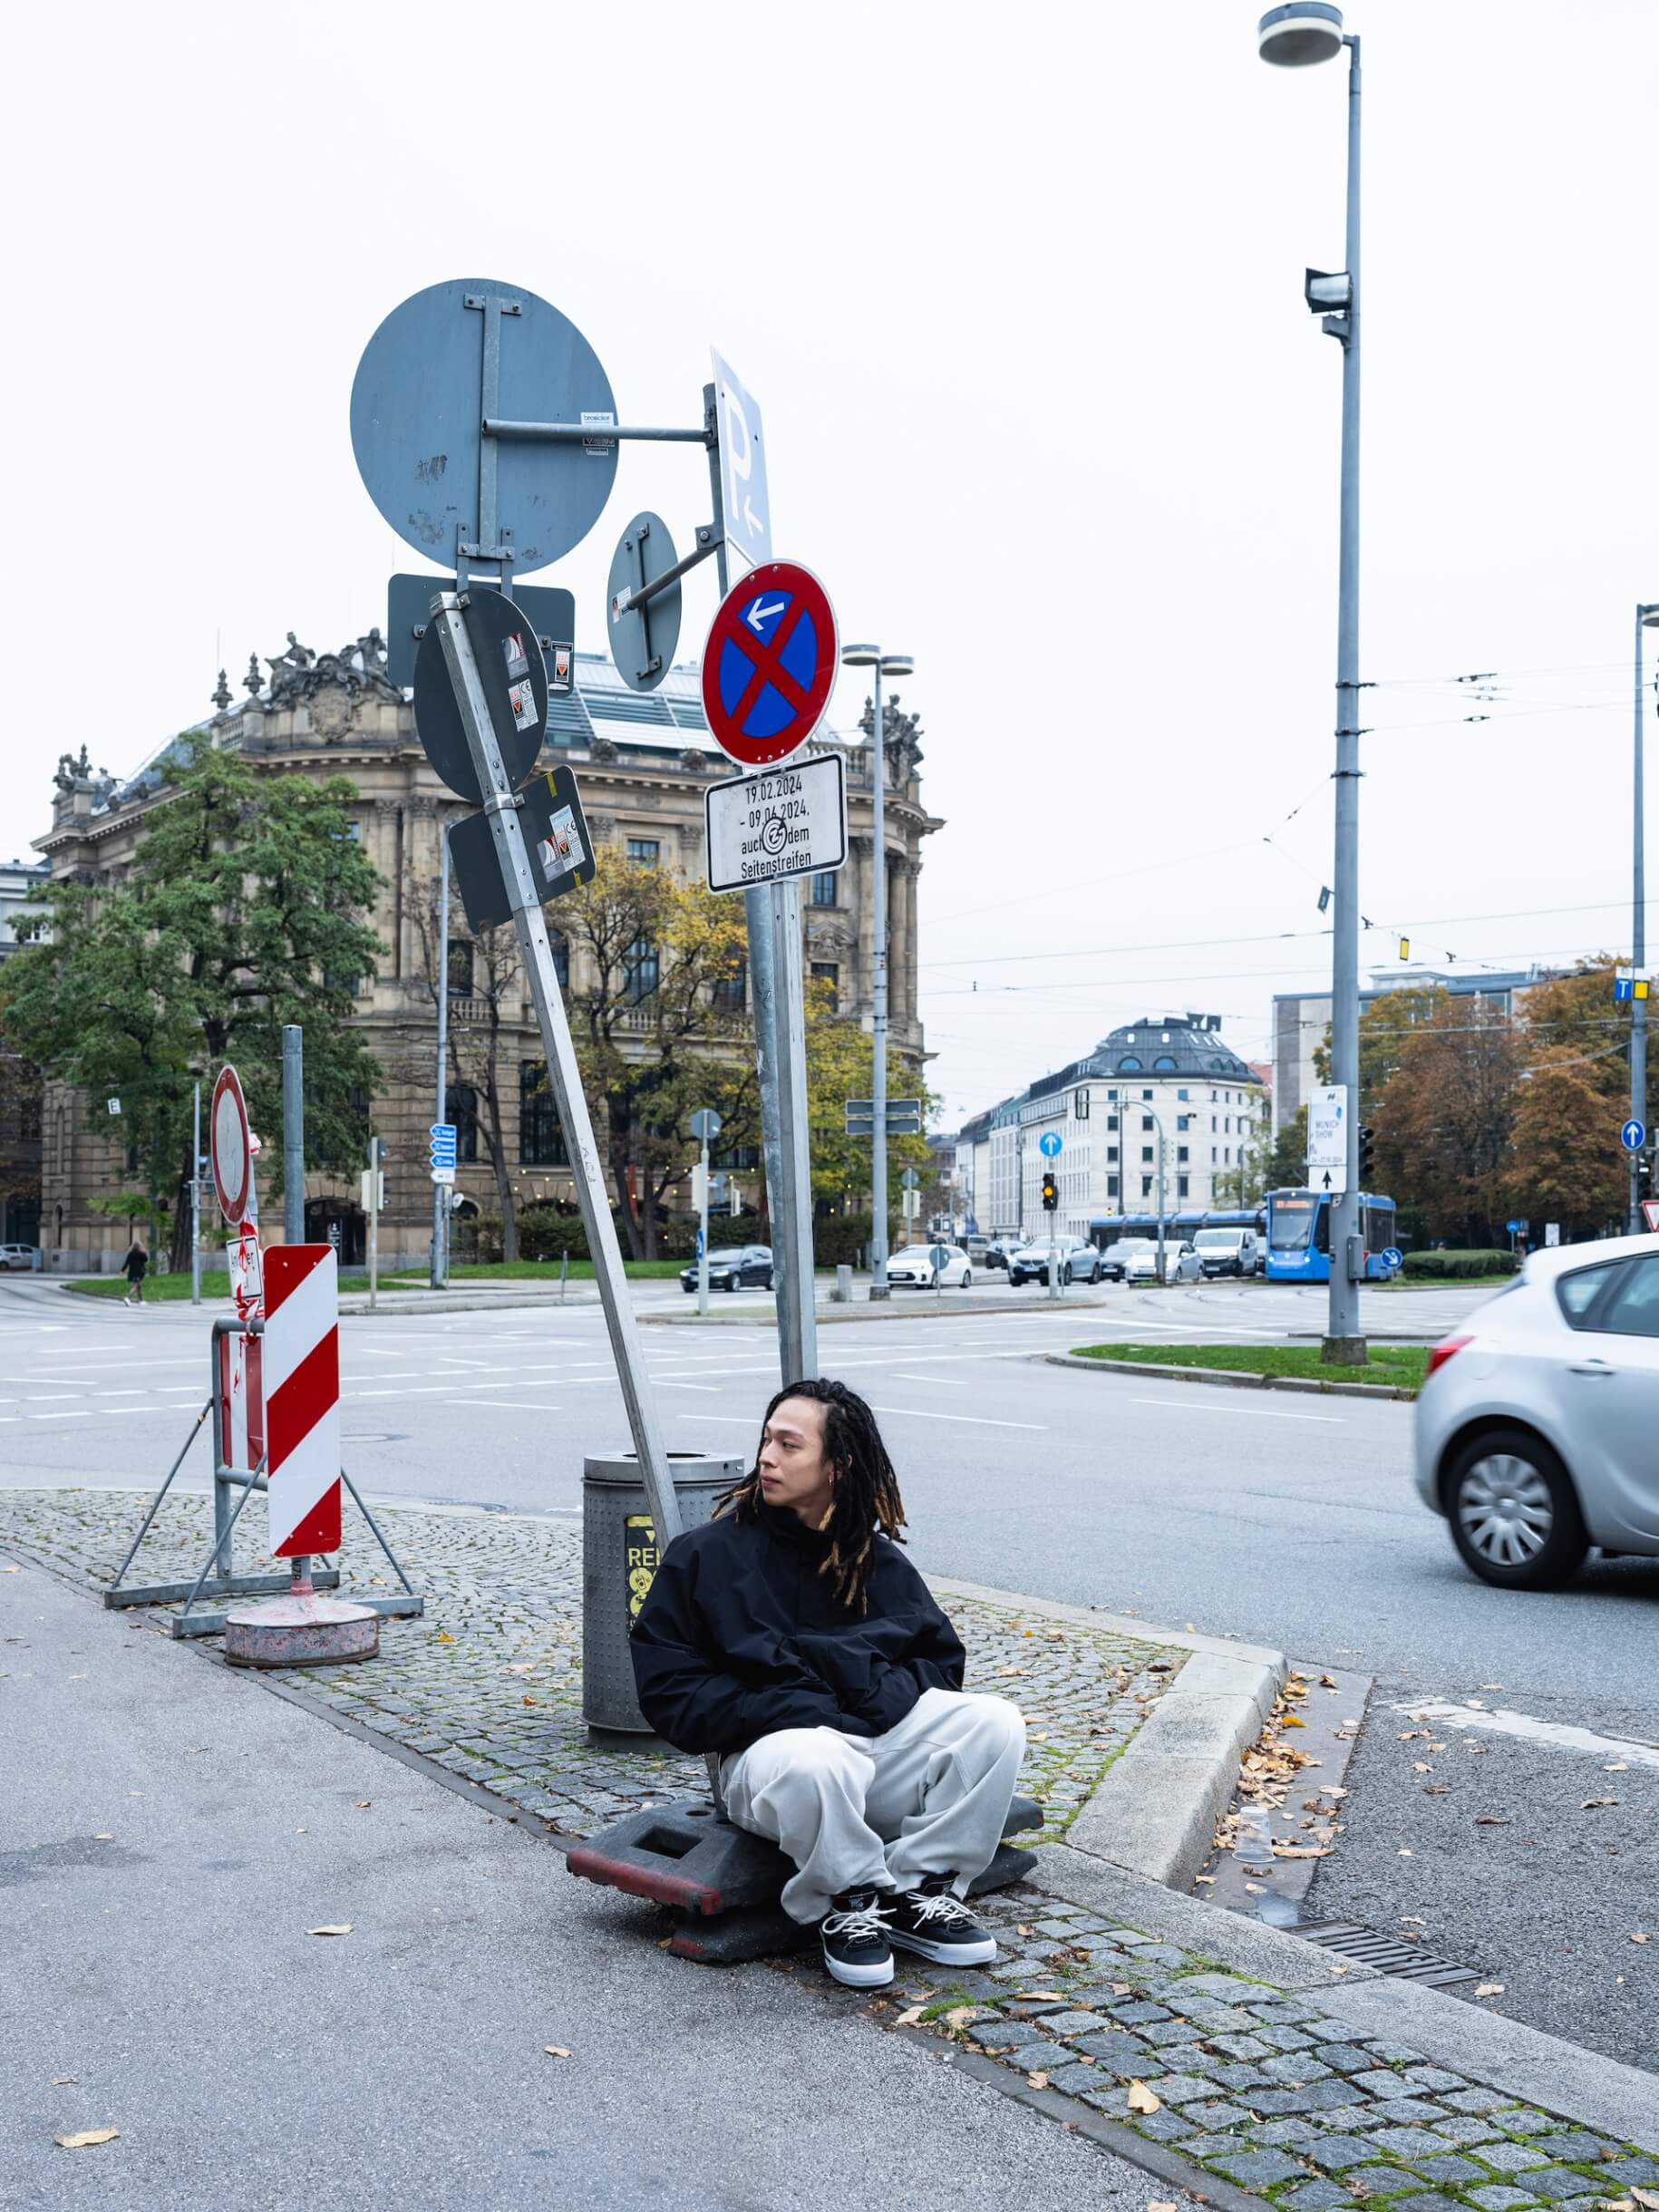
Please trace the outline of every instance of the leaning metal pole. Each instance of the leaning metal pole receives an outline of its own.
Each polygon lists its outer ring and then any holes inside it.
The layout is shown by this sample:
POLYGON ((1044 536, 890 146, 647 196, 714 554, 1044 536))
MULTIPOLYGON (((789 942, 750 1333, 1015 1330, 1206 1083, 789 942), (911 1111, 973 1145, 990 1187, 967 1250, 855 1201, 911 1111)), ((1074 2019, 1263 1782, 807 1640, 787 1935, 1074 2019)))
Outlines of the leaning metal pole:
POLYGON ((1338 655, 1334 828, 1332 1046, 1333 1082, 1345 1091, 1344 1135, 1346 1163, 1343 1191, 1332 1203, 1329 1301, 1325 1357, 1345 1363, 1363 1361, 1358 1283, 1352 1279, 1351 1258, 1359 1231, 1359 927, 1358 879, 1359 765, 1359 474, 1361 372, 1361 59, 1359 37, 1350 37, 1345 265, 1351 288, 1343 345, 1343 379, 1338 655))
MULTIPOLYGON (((441 858, 436 1024, 435 1121, 441 1125, 446 1122, 446 1067, 448 1003, 450 859, 447 828, 439 815, 437 824, 441 858)), ((432 1244, 429 1283, 433 1289, 444 1288, 447 1279, 445 1243, 450 1212, 450 1186, 434 1180, 432 1244)))
POLYGON ((1644 818, 1643 663, 1643 632, 1649 607, 1638 604, 1635 614, 1634 710, 1633 976, 1629 1080, 1630 1117, 1644 1126, 1644 1143, 1628 1153, 1629 1179, 1627 1228, 1630 1234, 1639 1234, 1644 1226, 1640 1208, 1640 1163, 1646 1142, 1646 1061, 1645 1057, 1646 999, 1635 994, 1644 963, 1644 818))
POLYGON ((484 801, 545 1052, 549 1082, 572 1161, 576 1193, 595 1271, 628 1422, 661 1548, 680 1533, 681 1522, 668 1460, 654 1405, 646 1392, 644 1353, 629 1300, 618 1242, 606 1192, 605 1178, 554 965, 548 935, 513 796, 509 788, 458 595, 444 592, 435 599, 432 614, 484 801))
POLYGON ((878 655, 873 667, 873 732, 870 752, 873 782, 872 1099, 872 1145, 871 1302, 888 1299, 887 1097, 888 965, 885 826, 885 778, 886 754, 880 663, 878 655))

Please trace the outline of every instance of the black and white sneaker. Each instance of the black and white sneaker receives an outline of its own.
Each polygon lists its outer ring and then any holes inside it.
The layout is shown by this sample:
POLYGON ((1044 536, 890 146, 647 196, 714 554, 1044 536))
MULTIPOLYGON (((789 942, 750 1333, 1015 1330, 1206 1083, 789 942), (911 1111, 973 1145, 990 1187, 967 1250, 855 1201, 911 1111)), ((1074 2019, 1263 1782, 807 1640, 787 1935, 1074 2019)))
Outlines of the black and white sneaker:
POLYGON ((895 1945, 939 1964, 957 1965, 983 1965, 997 1958, 996 1940, 954 1892, 954 1876, 943 1874, 926 1877, 916 1889, 897 1896, 892 1906, 891 1940, 895 1945))
POLYGON ((824 1963, 834 1979, 852 1987, 877 1987, 889 1985, 895 1975, 887 1915, 894 1898, 892 1891, 872 1889, 837 1895, 830 1912, 820 1925, 824 1963))

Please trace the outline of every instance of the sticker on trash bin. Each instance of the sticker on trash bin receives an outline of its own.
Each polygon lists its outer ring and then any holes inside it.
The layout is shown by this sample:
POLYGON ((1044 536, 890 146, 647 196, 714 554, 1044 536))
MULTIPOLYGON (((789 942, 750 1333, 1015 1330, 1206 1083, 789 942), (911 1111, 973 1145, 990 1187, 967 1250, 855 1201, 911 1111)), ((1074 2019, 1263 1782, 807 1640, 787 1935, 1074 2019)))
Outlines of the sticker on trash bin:
POLYGON ((625 1524, 629 1623, 636 1619, 651 1587, 660 1559, 654 1523, 649 1515, 629 1515, 625 1524))

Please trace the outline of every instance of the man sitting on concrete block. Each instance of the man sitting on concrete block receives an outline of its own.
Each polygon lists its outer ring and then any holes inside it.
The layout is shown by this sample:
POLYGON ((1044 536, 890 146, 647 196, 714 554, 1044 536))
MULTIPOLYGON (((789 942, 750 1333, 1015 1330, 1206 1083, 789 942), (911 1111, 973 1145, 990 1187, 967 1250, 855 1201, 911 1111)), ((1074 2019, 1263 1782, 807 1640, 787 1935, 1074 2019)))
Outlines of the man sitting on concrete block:
POLYGON ((963 1693, 964 1647, 901 1548, 905 1516, 894 1470, 868 1403, 840 1382, 811 1380, 788 1385, 768 1405, 755 1468, 715 1505, 715 1518, 669 1545, 633 1630, 632 1655, 641 1710, 653 1727, 683 1752, 717 1752, 727 1815, 739 1825, 776 1842, 798 1868, 781 1893, 784 1909, 803 1926, 818 1922, 830 1974, 849 1986, 883 1986, 893 1979, 892 1945, 946 1965, 980 1965, 996 1957, 995 1941, 964 1902, 970 1881, 991 1862, 1004 1829, 1024 1751, 1024 1721, 1004 1699, 963 1693))

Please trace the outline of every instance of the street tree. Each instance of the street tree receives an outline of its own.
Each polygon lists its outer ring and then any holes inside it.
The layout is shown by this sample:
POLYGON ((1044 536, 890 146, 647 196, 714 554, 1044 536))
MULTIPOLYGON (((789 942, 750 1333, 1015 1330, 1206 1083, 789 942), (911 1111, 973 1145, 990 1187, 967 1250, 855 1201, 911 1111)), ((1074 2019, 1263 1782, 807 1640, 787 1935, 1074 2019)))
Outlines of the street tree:
MULTIPOLYGON (((827 1201, 838 1212, 863 1210, 870 1204, 871 1139, 846 1134, 845 1110, 848 1100, 872 1095, 872 1045, 870 1034, 859 1023, 837 1014, 833 987, 827 979, 813 977, 806 985, 806 1043, 809 1135, 814 1201, 827 1201)), ((890 1190, 896 1193, 904 1169, 914 1167, 931 1184, 934 1162, 923 1136, 890 1137, 887 1152, 890 1190)), ((918 1097, 922 1101, 924 1125, 936 1101, 915 1068, 889 1043, 887 1053, 888 1098, 918 1097)))
MULTIPOLYGON (((358 916, 371 907, 380 878, 351 837, 352 784, 339 777, 319 783, 263 769, 194 731, 184 734, 166 763, 131 868, 114 884, 67 879, 45 887, 24 931, 33 938, 0 969, 0 1015, 9 1047, 37 1062, 50 1078, 82 1090, 90 1127, 109 1134, 105 1100, 118 1096, 133 1192, 172 1218, 171 1265, 189 1264, 189 1207, 172 1203, 191 1178, 191 1087, 228 1060, 238 1066, 256 1130, 280 1130, 282 1027, 297 1023, 306 1032, 306 1157, 310 1169, 344 1172, 358 1164, 366 1130, 362 1103, 383 1082, 363 1033, 348 1025, 355 988, 382 949, 358 916)), ((282 1147, 269 1143, 259 1168, 267 1191, 282 1194, 282 1147)))
POLYGON ((1511 1137, 1526 1054, 1518 1026, 1503 1009, 1483 999, 1445 995, 1429 1018, 1415 1024, 1402 1042, 1398 1067, 1366 1111, 1374 1130, 1380 1187, 1420 1209, 1426 1229, 1476 1247, 1491 1244, 1502 1215, 1511 1137))
POLYGON ((1518 1101, 1508 1165, 1507 1204, 1529 1220, 1558 1220, 1567 1239, 1594 1235, 1625 1219, 1629 1174, 1615 1132, 1628 1111, 1630 1009, 1613 1001, 1613 958, 1606 956, 1528 992, 1520 1005, 1529 1065, 1518 1101))

